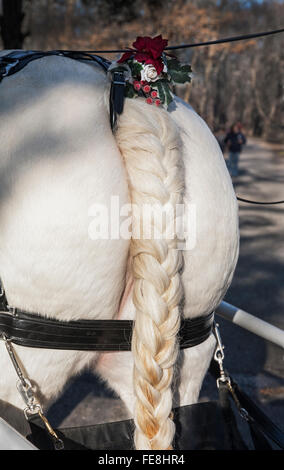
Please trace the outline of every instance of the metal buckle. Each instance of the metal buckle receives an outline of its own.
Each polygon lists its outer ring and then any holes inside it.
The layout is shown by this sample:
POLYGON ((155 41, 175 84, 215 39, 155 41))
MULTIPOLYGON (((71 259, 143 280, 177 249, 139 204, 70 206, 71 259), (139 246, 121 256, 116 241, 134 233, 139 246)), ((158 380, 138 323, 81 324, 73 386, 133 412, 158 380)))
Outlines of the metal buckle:
POLYGON ((118 71, 114 71, 113 74, 113 81, 112 79, 113 84, 121 85, 125 86, 126 84, 125 76, 123 72, 118 71))

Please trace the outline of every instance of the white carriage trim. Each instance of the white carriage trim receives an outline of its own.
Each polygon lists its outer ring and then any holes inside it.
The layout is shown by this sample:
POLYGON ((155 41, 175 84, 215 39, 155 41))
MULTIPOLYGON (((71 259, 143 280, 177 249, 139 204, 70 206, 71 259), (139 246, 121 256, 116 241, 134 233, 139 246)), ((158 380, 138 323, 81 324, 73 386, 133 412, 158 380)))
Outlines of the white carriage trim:
POLYGON ((216 313, 223 318, 269 341, 283 348, 284 348, 284 330, 281 329, 267 322, 262 320, 239 308, 224 301, 222 301, 216 310, 216 313))
POLYGON ((26 439, 18 432, 4 420, 5 419, 0 418, 0 450, 39 450, 35 446, 26 439))

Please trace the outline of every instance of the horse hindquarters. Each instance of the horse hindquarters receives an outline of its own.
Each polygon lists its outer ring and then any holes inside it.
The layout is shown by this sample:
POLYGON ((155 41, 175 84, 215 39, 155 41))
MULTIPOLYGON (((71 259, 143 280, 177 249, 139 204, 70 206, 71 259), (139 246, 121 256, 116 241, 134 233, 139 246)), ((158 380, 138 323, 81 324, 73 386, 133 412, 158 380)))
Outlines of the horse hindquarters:
MULTIPOLYGON (((4 284, 9 304, 26 310, 62 320, 113 318, 117 312, 120 298, 124 286, 129 240, 109 236, 109 225, 104 239, 92 239, 94 232, 93 228, 100 208, 109 217, 112 197, 115 196, 119 208, 128 202, 128 190, 124 168, 109 125, 109 117, 104 95, 108 93, 106 75, 95 67, 62 57, 47 57, 31 63, 16 74, 2 81, 0 87, 1 114, 0 125, 1 156, 0 161, 0 181, 1 185, 0 202, 0 274, 4 284)), ((70 376, 80 372, 88 363, 96 358, 99 353, 21 348, 14 346, 27 374, 46 398, 50 399, 60 392, 70 376)), ((5 372, 0 379, 0 399, 19 407, 23 405, 15 386, 16 377, 2 341, 0 347, 0 369, 5 372)))

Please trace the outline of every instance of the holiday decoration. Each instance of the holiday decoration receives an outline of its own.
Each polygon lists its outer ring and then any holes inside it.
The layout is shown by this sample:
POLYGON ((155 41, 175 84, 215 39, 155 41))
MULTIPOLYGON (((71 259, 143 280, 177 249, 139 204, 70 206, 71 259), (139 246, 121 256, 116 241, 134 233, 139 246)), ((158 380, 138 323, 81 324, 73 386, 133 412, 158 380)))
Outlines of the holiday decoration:
POLYGON ((191 66, 181 64, 176 57, 168 54, 164 51, 169 42, 160 35, 153 38, 149 37, 137 37, 136 41, 132 44, 133 48, 123 54, 121 58, 110 67, 112 71, 117 70, 124 71, 126 80, 125 95, 127 98, 144 97, 148 104, 162 105, 167 109, 174 97, 172 90, 173 84, 183 84, 191 81, 191 66))

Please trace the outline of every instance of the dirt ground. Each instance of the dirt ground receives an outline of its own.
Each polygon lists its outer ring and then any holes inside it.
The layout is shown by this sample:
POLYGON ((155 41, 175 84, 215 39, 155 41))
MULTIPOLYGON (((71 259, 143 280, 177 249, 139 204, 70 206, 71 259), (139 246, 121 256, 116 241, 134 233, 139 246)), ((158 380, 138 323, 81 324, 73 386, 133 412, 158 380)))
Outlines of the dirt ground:
MULTIPOLYGON (((246 204, 239 202, 240 230, 240 255, 234 278, 225 300, 280 328, 284 327, 284 205, 261 206, 246 204)), ((284 351, 279 347, 268 342, 237 326, 218 318, 225 347, 225 366, 240 385, 262 408, 277 424, 284 428, 284 351)), ((62 395, 49 409, 48 416, 53 425, 62 427, 121 420, 127 418, 128 414, 122 402, 103 386, 96 377, 86 373, 68 383, 62 395)), ((249 139, 240 158, 239 176, 233 179, 236 192, 240 197, 265 201, 284 199, 284 146, 271 145, 255 139, 249 139)), ((200 400, 204 401, 216 398, 216 387, 213 379, 207 376, 201 391, 200 400)))

